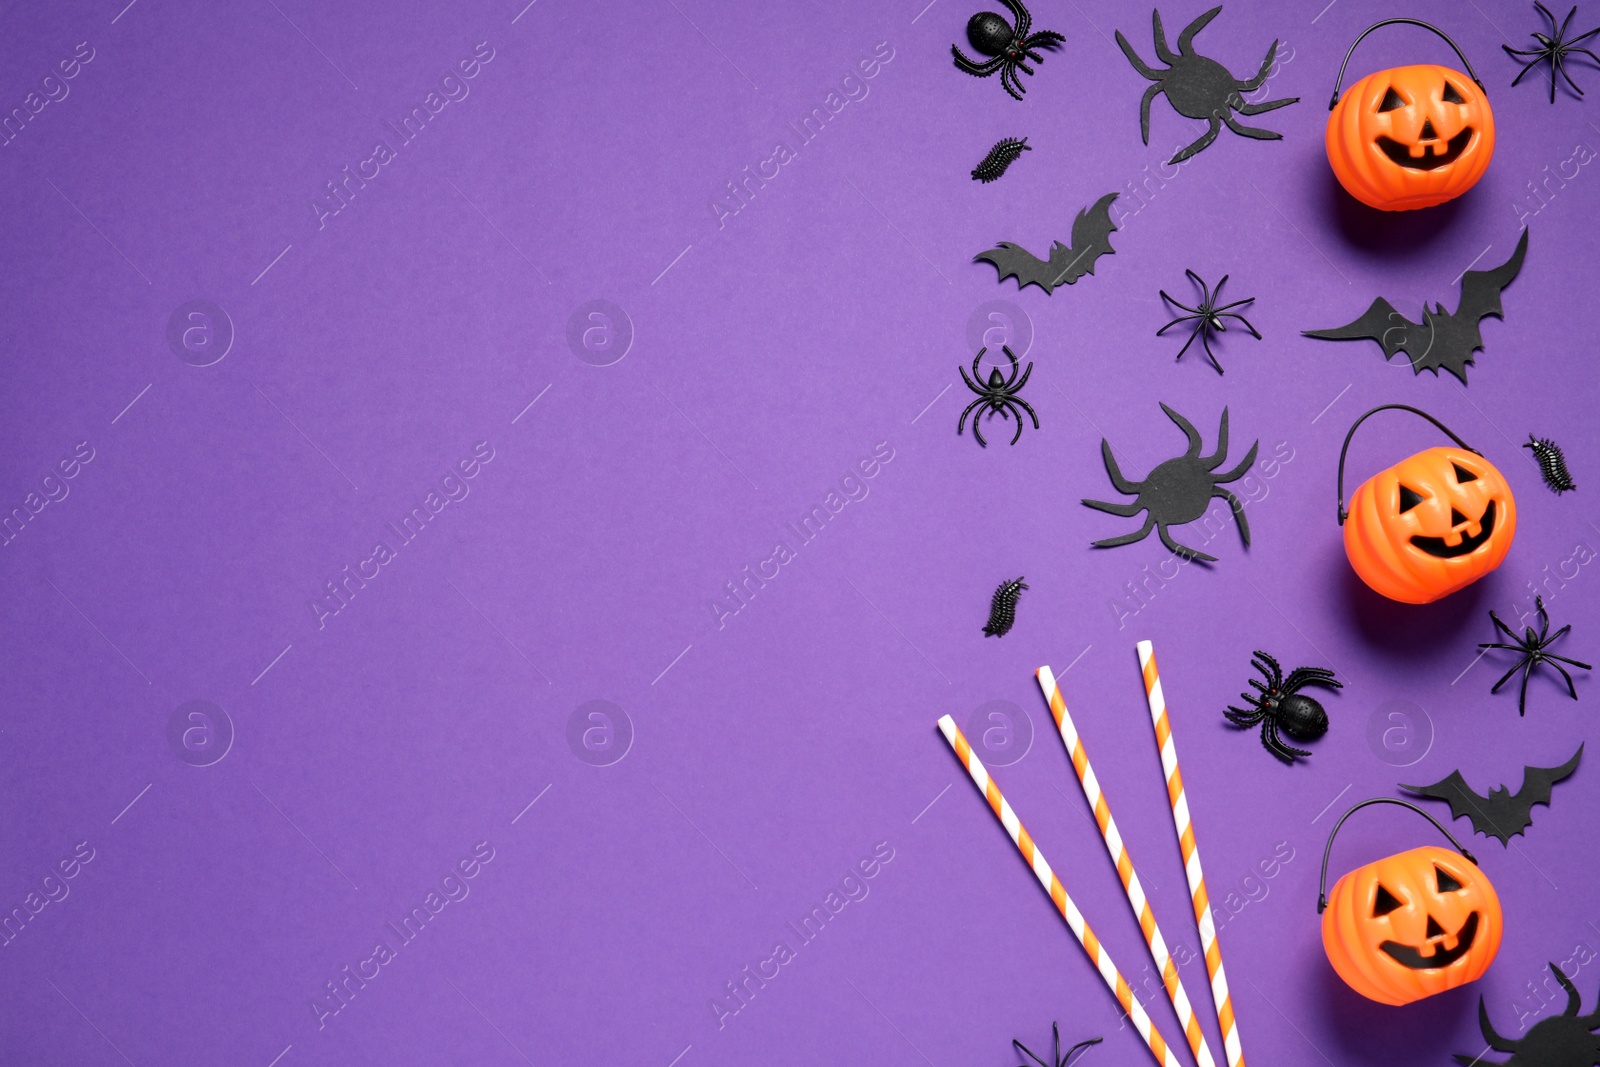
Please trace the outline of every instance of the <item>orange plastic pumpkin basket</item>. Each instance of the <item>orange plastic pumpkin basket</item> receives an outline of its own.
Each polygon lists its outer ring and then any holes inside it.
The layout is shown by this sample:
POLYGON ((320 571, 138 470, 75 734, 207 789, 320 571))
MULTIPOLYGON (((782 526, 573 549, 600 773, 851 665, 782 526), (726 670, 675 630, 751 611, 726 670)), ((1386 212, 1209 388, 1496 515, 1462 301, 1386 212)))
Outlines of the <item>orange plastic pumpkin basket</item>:
POLYGON ((1435 206, 1463 194, 1480 179, 1492 159, 1495 141, 1494 119, 1485 88, 1454 40, 1436 27, 1416 19, 1394 18, 1378 22, 1362 33, 1351 46, 1341 66, 1331 101, 1325 144, 1335 177, 1350 194, 1371 207, 1390 212, 1435 206), (1445 40, 1467 68, 1468 75, 1431 63, 1384 69, 1364 77, 1340 97, 1340 86, 1349 60, 1360 41, 1379 27, 1404 23, 1424 27, 1445 40))
POLYGON ((1318 903, 1325 953, 1337 973, 1353 990, 1374 1001, 1399 1006, 1452 989, 1481 977, 1495 958, 1503 935, 1503 915, 1498 895, 1474 857, 1438 821, 1414 805, 1392 798, 1374 798, 1353 806, 1332 828, 1323 857, 1318 903), (1434 846, 1424 846, 1382 859, 1341 876, 1330 894, 1326 889, 1328 861, 1334 838, 1346 819, 1360 808, 1383 803, 1395 804, 1417 812, 1439 829, 1460 854, 1434 846))
POLYGON ((1346 553, 1352 568, 1370 588, 1394 601, 1415 604, 1431 603, 1473 583, 1498 567, 1511 549, 1518 517, 1514 497, 1501 471, 1431 415, 1408 405, 1388 404, 1370 410, 1354 422, 1341 449, 1338 468, 1339 517, 1346 553), (1437 447, 1414 455, 1374 475, 1358 487, 1346 510, 1343 483, 1347 452, 1357 428, 1373 413, 1394 408, 1421 416, 1449 436, 1459 448, 1437 447))

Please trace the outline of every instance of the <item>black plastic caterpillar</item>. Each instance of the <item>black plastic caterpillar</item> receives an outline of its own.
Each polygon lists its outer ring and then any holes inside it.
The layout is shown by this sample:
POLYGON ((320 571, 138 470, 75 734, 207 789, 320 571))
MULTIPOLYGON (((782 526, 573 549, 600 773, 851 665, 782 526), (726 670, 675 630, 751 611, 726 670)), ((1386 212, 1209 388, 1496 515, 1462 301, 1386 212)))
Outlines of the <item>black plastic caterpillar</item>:
POLYGON ((983 631, 986 636, 1005 636, 1013 627, 1015 620, 1015 608, 1021 591, 1029 588, 1019 575, 1018 579, 1001 583, 995 591, 992 598, 989 619, 983 631))
POLYGON ((1530 434, 1530 440, 1522 446, 1531 449, 1538 464, 1544 481, 1557 495, 1577 488, 1568 469, 1562 449, 1548 438, 1538 438, 1530 434))
POLYGON ((989 151, 981 162, 971 173, 972 179, 987 183, 993 182, 1003 176, 1010 164, 1016 160, 1023 151, 1032 151, 1025 139, 1006 138, 997 142, 989 151))

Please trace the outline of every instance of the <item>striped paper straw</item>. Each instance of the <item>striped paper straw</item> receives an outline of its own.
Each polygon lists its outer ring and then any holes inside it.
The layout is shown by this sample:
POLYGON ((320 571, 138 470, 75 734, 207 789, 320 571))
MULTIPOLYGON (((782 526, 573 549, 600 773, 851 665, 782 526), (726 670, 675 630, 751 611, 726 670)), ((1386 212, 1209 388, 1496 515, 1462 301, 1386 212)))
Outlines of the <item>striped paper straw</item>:
POLYGON ((1200 1067, 1215 1067, 1214 1059, 1156 919, 1083 744, 1050 668, 1046 665, 1036 671, 1038 682, 1046 698, 1084 793, 1093 811, 1107 850, 1123 884, 1128 902, 1142 930, 1148 947, 1185 1034, 1190 1048, 1200 1067))
POLYGON ((952 718, 946 714, 938 721, 939 728, 1003 826, 1108 986, 1132 1021, 1158 1063, 1165 1067, 1182 1067, 1138 1001, 1133 997, 1131 989, 1029 835, 952 718))
POLYGON ((1175 825, 1211 986, 1211 991, 1229 1067, 1245 1067, 1224 968, 1176 752, 1165 701, 1150 641, 1139 641, 1137 648, 1175 825))

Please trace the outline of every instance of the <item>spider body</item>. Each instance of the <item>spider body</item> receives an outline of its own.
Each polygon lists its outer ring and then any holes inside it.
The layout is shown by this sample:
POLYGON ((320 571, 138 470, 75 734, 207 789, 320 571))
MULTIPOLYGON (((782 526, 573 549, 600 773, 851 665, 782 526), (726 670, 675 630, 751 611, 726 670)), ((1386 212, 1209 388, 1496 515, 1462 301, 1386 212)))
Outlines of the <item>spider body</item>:
POLYGON ((980 163, 971 173, 972 178, 986 184, 999 179, 1022 152, 1032 150, 1025 137, 1020 139, 1006 138, 995 143, 980 163))
POLYGON ((1027 64, 1027 59, 1041 64, 1044 57, 1040 51, 1058 49, 1066 38, 1053 31, 1031 32, 1031 15, 1020 0, 1001 0, 1013 15, 1014 22, 1009 22, 1002 16, 993 12, 979 12, 969 20, 966 32, 971 47, 980 54, 989 58, 981 62, 970 59, 955 45, 951 45, 956 68, 976 77, 987 77, 998 72, 1003 87, 1016 100, 1021 101, 1026 90, 1017 76, 1018 71, 1031 76, 1034 72, 1027 64))
POLYGON ((1328 728, 1328 717, 1322 705, 1316 700, 1299 692, 1303 687, 1318 686, 1331 689, 1343 688, 1332 671, 1324 668, 1298 667, 1285 677, 1278 662, 1264 651, 1256 650, 1252 663, 1265 679, 1265 684, 1252 678, 1248 682, 1258 695, 1240 694, 1251 710, 1229 707, 1224 716, 1237 727, 1246 728, 1261 722, 1261 738, 1263 746, 1282 761, 1291 764, 1310 753, 1282 742, 1280 732, 1296 740, 1309 741, 1323 736, 1328 728))
POLYGON ((1247 81, 1236 80, 1221 63, 1193 52, 1193 37, 1221 12, 1220 5, 1200 15, 1179 34, 1177 52, 1173 52, 1167 43, 1158 9, 1152 13, 1153 34, 1157 57, 1168 66, 1159 70, 1146 65, 1119 30, 1115 40, 1137 72, 1154 83, 1146 91, 1141 101, 1141 130, 1144 144, 1149 144, 1150 107, 1156 95, 1164 93, 1173 109, 1187 118, 1209 121, 1209 129, 1201 137, 1174 155, 1168 164, 1180 163, 1212 144, 1223 125, 1240 135, 1256 139, 1282 139, 1282 134, 1240 124, 1233 115, 1256 115, 1298 102, 1296 97, 1256 103, 1246 102, 1241 94, 1258 89, 1266 80, 1279 43, 1275 39, 1256 75, 1247 81))
POLYGON ((1564 1012, 1536 1022, 1520 1040, 1512 1041, 1498 1034, 1490 1021, 1484 1002, 1480 996, 1480 1028, 1484 1038, 1492 1049, 1513 1054, 1508 1061, 1493 1061, 1477 1056, 1455 1055, 1456 1061, 1469 1067, 1480 1064, 1484 1067, 1592 1067, 1600 1062, 1600 1038, 1592 1032, 1600 1028, 1600 1007, 1587 1015, 1580 1015, 1581 997, 1569 978, 1552 962, 1548 967, 1569 997, 1564 1012))
POLYGON ((1558 495, 1577 489, 1566 464, 1563 449, 1548 438, 1538 438, 1530 433, 1530 439, 1522 447, 1529 448, 1540 467, 1542 477, 1546 485, 1558 495))
MULTIPOLYGON (((1063 1054, 1061 1050, 1058 1024, 1052 1023, 1053 1039, 1052 1057, 1049 1061, 1042 1059, 1017 1040, 1013 1040, 1014 1050, 1028 1057, 1037 1067, 1066 1067, 1076 1053, 1080 1050, 1101 1042, 1102 1038, 1087 1039, 1074 1045, 1063 1054)), ((1030 1067, 1025 1062, 1019 1067, 1030 1067)))
POLYGON ((1021 591, 1029 588, 1019 575, 1018 579, 1002 582, 996 589, 992 597, 989 619, 983 630, 985 636, 1005 636, 1013 627, 1015 620, 1015 609, 1021 591))
POLYGON ((1165 331, 1181 323, 1193 321, 1194 325, 1189 338, 1176 357, 1178 361, 1198 336, 1208 359, 1219 374, 1224 372, 1209 345, 1210 334, 1226 332, 1225 318, 1237 319, 1258 340, 1262 336, 1243 315, 1229 310, 1253 302, 1254 298, 1247 298, 1227 304, 1217 305, 1221 290, 1230 276, 1224 275, 1213 291, 1192 269, 1184 272, 1201 291, 1199 306, 1191 307, 1176 300, 1163 290, 1159 292, 1164 301, 1190 314, 1176 318, 1157 331, 1157 336, 1163 335, 1165 331))
POLYGON ((1033 367, 1031 361, 1018 378, 1019 362, 1007 345, 1002 350, 1009 360, 1011 368, 1009 376, 1003 375, 998 367, 993 368, 985 384, 978 365, 987 350, 982 347, 972 363, 972 377, 968 376, 965 368, 958 368, 968 388, 979 396, 962 413, 958 422, 958 435, 963 432, 967 416, 977 410, 973 420, 975 437, 982 448, 987 446, 981 433, 980 424, 983 419, 997 413, 1004 419, 1015 417, 1016 429, 1011 443, 1015 445, 1023 430, 1022 413, 1027 413, 1036 429, 1040 427, 1037 415, 1028 403, 1017 395, 1026 383, 1033 367))
POLYGON ((1211 456, 1201 457, 1201 436, 1188 420, 1163 403, 1162 410, 1186 435, 1189 445, 1184 455, 1159 463, 1143 481, 1131 482, 1123 476, 1107 441, 1102 439, 1102 455, 1110 478, 1117 491, 1139 498, 1127 505, 1084 499, 1082 504, 1118 516, 1131 517, 1144 510, 1148 513, 1143 527, 1132 533, 1093 542, 1096 547, 1109 547, 1138 542, 1155 529, 1166 547, 1183 558, 1212 562, 1217 558, 1178 543, 1169 535, 1168 526, 1190 522, 1205 514, 1214 496, 1228 501, 1245 545, 1250 543, 1249 526, 1240 501, 1222 485, 1240 479, 1254 461, 1260 442, 1253 443, 1247 455, 1236 467, 1220 475, 1212 473, 1224 462, 1228 443, 1228 410, 1222 412, 1216 451, 1211 456))
POLYGON ((1549 97, 1551 104, 1555 102, 1558 73, 1579 96, 1585 95, 1567 71, 1565 64, 1569 56, 1574 53, 1585 55, 1600 64, 1600 56, 1586 48, 1578 47, 1580 43, 1600 32, 1600 26, 1570 39, 1565 35, 1576 12, 1576 5, 1558 26, 1552 13, 1536 0, 1534 5, 1549 23, 1551 34, 1535 32, 1531 34, 1539 44, 1537 48, 1520 50, 1502 45, 1507 54, 1523 62, 1519 57, 1528 57, 1521 71, 1512 83, 1513 87, 1541 63, 1549 63, 1549 97))
POLYGON ((1496 682, 1490 692, 1495 693, 1520 669, 1523 673, 1519 697, 1519 715, 1524 715, 1528 682, 1534 669, 1541 663, 1548 663, 1561 673, 1574 700, 1578 698, 1572 677, 1562 665, 1564 663, 1586 670, 1592 669, 1590 664, 1551 653, 1546 650, 1571 630, 1570 624, 1563 626, 1553 634, 1549 634, 1549 617, 1543 605, 1542 596, 1536 596, 1536 610, 1539 623, 1538 633, 1530 625, 1520 638, 1498 618, 1493 609, 1489 613, 1496 628, 1506 636, 1511 643, 1479 643, 1481 649, 1502 649, 1521 653, 1522 658, 1496 682))

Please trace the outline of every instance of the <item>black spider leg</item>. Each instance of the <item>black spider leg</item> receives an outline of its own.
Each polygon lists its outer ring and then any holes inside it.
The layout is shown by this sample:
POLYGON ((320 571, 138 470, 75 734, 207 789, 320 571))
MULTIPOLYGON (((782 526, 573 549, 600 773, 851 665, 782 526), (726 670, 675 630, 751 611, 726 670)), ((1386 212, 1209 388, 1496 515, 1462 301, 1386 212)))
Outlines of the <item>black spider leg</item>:
MULTIPOLYGON (((1214 477, 1213 495, 1223 498, 1230 504, 1244 544, 1250 545, 1250 530, 1243 504, 1229 491, 1221 486, 1232 482, 1243 476, 1255 460, 1259 446, 1258 440, 1251 447, 1239 464, 1228 472, 1214 477)), ((1217 449, 1213 456, 1202 460, 1209 470, 1214 470, 1221 462, 1225 455, 1228 437, 1228 410, 1225 406, 1221 416, 1217 449)))
POLYGON ((1558 983, 1568 994, 1568 1003, 1562 1014, 1569 1017, 1577 1017, 1581 1007, 1581 997, 1569 978, 1551 961, 1549 966, 1558 983))
MULTIPOLYGON (((962 434, 967 416, 976 408, 983 404, 988 398, 986 391, 978 386, 967 374, 965 368, 957 367, 971 392, 979 393, 979 399, 969 404, 962 413, 958 423, 958 435, 962 434)), ((981 416, 974 419, 974 434, 981 447, 987 447, 979 426, 981 416)), ((986 347, 981 349, 973 363, 973 376, 981 381, 981 373, 978 369, 979 362, 986 351, 986 347)))
MULTIPOLYGON (((1025 385, 1031 373, 1032 363, 1022 372, 1020 380, 1017 379, 1019 361, 1007 345, 1002 348, 1011 363, 1011 371, 1003 388, 1004 400, 990 401, 996 410, 1000 410, 1002 404, 1008 406, 1018 406, 1027 411, 1035 428, 1039 429, 1039 421, 1036 413, 1026 401, 1016 395, 1025 385)), ((1014 446, 1020 438, 1023 427, 1020 412, 1016 416, 1016 430, 1011 443, 1014 446)), ((1002 412, 1003 417, 1010 418, 1008 414, 1002 412)))
POLYGON ((1306 687, 1317 686, 1332 689, 1343 689, 1343 683, 1337 680, 1333 671, 1323 668, 1300 667, 1291 672, 1283 684, 1284 693, 1292 693, 1306 687))
POLYGON ((1251 662, 1262 674, 1272 688, 1282 688, 1283 678, 1281 667, 1276 658, 1261 650, 1256 650, 1251 662))
MULTIPOLYGON (((1495 1050, 1515 1054, 1518 1050, 1518 1043, 1510 1040, 1497 1033, 1490 1019, 1483 999, 1480 995, 1479 1021, 1481 1034, 1489 1046, 1495 1050)), ((1489 1064, 1478 1057, 1471 1057, 1461 1054, 1455 1054, 1455 1059, 1467 1067, 1475 1067, 1482 1062, 1488 1067, 1505 1067, 1505 1064, 1495 1065, 1489 1064)))
MULTIPOLYGON (((1139 492, 1138 486, 1128 481, 1122 474, 1107 440, 1102 439, 1102 455, 1111 481, 1117 491, 1128 495, 1137 496, 1139 492)), ((1156 524, 1154 514, 1148 514, 1144 526, 1135 532, 1092 542, 1094 547, 1114 547, 1137 542, 1147 537, 1156 524)), ((1146 509, 1137 502, 1118 504, 1084 498, 1082 504, 1121 517, 1132 517, 1146 509)))
MULTIPOLYGON (((1260 88, 1265 82, 1276 54, 1279 41, 1275 40, 1269 49, 1255 77, 1238 85, 1235 97, 1238 102, 1231 105, 1239 114, 1254 115, 1272 111, 1299 101, 1298 98, 1286 98, 1258 103, 1252 103, 1243 100, 1242 94, 1260 88)), ((1270 134, 1266 139, 1281 139, 1282 134, 1272 134, 1268 131, 1258 131, 1270 134)), ((1235 132, 1242 132, 1240 128, 1230 123, 1235 132)), ((1246 136, 1256 136, 1256 134, 1246 134, 1246 136)))
MULTIPOLYGON (((1220 133, 1224 112, 1211 114, 1209 121, 1209 129, 1190 145, 1176 153, 1168 162, 1168 166, 1179 164, 1194 156, 1214 142, 1220 133)), ((1246 128, 1235 126, 1229 114, 1227 121, 1230 126, 1242 132, 1246 128)))
MULTIPOLYGON (((1150 110, 1154 97, 1164 90, 1163 73, 1147 65, 1140 57, 1120 31, 1116 31, 1115 38, 1123 53, 1139 74, 1155 84, 1148 87, 1141 100, 1140 113, 1142 141, 1146 146, 1149 142, 1150 110)), ((1158 9, 1152 11, 1153 34, 1158 57, 1169 65, 1178 59, 1167 46, 1158 9)))
MULTIPOLYGON (((1197 335, 1201 335, 1206 329, 1205 314, 1198 308, 1192 308, 1174 299, 1163 290, 1159 290, 1160 296, 1179 309, 1193 313, 1173 320, 1157 331, 1157 336, 1163 336, 1165 331, 1181 323, 1196 319, 1196 325, 1175 359, 1179 362, 1197 335)), ((1217 364, 1213 356, 1212 363, 1217 364)), ((1208 348, 1206 354, 1211 355, 1208 348)), ((1217 368, 1221 372, 1220 364, 1217 368)))
MULTIPOLYGON (((1037 1056, 1017 1039, 1013 1039, 1013 1045, 1016 1050, 1026 1055, 1041 1067, 1057 1067, 1057 1063, 1047 1063, 1037 1056)), ((1059 1033, 1058 1024, 1053 1023, 1052 1028, 1054 1040, 1054 1050, 1053 1059, 1059 1060, 1059 1033)), ((1021 1067, 1028 1067, 1024 1063, 1021 1067)))
POLYGON ((1262 733, 1262 744, 1272 753, 1287 764, 1293 764, 1296 757, 1310 756, 1310 752, 1285 743, 1279 734, 1277 722, 1274 717, 1268 717, 1263 724, 1262 733))
POLYGON ((1224 713, 1225 717, 1236 726, 1246 728, 1257 724, 1269 714, 1269 709, 1263 707, 1247 694, 1242 693, 1241 697, 1253 707, 1252 711, 1236 708, 1230 705, 1224 713))
POLYGON ((1569 632, 1572 627, 1568 623, 1547 638, 1541 637, 1540 648, 1537 654, 1538 661, 1548 663, 1560 672, 1566 681, 1572 698, 1576 701, 1577 697, 1572 677, 1559 663, 1567 663, 1585 670, 1592 669, 1591 665, 1566 657, 1544 651, 1544 649, 1569 632))
POLYGON ((1188 547, 1178 542, 1170 535, 1167 524, 1157 522, 1157 531, 1160 538, 1167 548, 1176 554, 1195 561, 1216 562, 1217 557, 1208 554, 1188 547))
MULTIPOLYGON (((1586 95, 1567 72, 1565 65, 1567 55, 1571 53, 1583 54, 1600 65, 1600 57, 1588 49, 1575 47, 1578 42, 1585 40, 1600 32, 1600 26, 1566 42, 1553 58, 1550 99, 1553 104, 1555 93, 1554 76, 1557 72, 1579 96, 1586 95)), ((1576 10, 1575 6, 1563 24, 1561 31, 1563 35, 1576 10)))
MULTIPOLYGON (((1561 983, 1569 986, 1569 1012, 1575 1016, 1576 1020, 1584 1029, 1592 1031, 1600 1027, 1600 1000, 1597 1000, 1596 1009, 1588 1015, 1576 1016, 1582 1002, 1576 999, 1576 992, 1571 987, 1569 978, 1561 983)), ((1558 978, 1563 977, 1552 962, 1552 970, 1556 971, 1558 978)))
POLYGON ((1067 1067, 1074 1055, 1080 1050, 1102 1042, 1102 1038, 1096 1037, 1079 1042, 1068 1049, 1064 1056, 1059 1057, 1057 1067, 1067 1067))
MULTIPOLYGON (((1242 727, 1252 726, 1271 714, 1271 709, 1264 700, 1253 696, 1247 692, 1241 692, 1241 698, 1255 711, 1247 711, 1229 706, 1224 715, 1236 725, 1242 727)), ((1281 672, 1275 659, 1265 652, 1257 651, 1255 655, 1262 659, 1252 658, 1251 663, 1263 676, 1271 687, 1276 687, 1281 677, 1281 672)), ((1249 684, 1265 696, 1269 688, 1254 679, 1248 679, 1249 684)))
POLYGON ((1001 72, 1001 83, 1006 90, 1015 100, 1022 101, 1026 90, 1017 75, 1018 70, 1031 76, 1035 72, 1021 59, 1011 59, 1007 56, 1007 61, 1001 72))
MULTIPOLYGON (((1008 59, 1005 49, 998 55, 982 62, 975 61, 967 57, 956 44, 952 44, 952 52, 957 68, 976 77, 987 77, 1003 67, 1008 59)), ((1025 32, 1028 17, 1025 11, 1020 10, 1020 5, 1009 0, 1002 0, 1013 12, 1016 20, 1013 24, 1012 44, 1020 34, 1025 32)))

